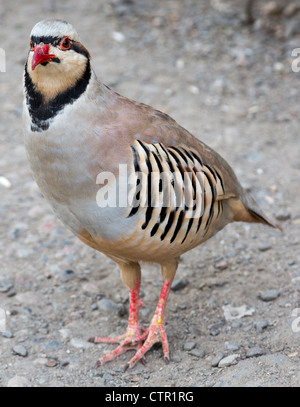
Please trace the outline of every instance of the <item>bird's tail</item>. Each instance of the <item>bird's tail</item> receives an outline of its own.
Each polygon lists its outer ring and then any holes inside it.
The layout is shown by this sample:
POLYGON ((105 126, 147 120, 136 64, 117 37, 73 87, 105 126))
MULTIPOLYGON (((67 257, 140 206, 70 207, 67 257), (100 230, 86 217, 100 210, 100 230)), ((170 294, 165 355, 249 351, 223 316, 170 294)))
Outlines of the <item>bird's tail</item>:
POLYGON ((234 214, 235 214, 234 219, 236 221, 248 222, 253 223, 259 223, 264 224, 273 228, 281 230, 281 227, 271 220, 265 215, 251 195, 247 193, 245 193, 240 200, 236 200, 230 204, 235 207, 234 214))

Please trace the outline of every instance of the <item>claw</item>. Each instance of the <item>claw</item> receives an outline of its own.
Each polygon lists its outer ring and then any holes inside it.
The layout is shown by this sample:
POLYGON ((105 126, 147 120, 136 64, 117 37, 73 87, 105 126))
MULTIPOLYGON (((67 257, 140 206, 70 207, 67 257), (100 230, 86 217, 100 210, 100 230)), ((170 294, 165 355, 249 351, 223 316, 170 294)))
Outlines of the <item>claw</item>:
POLYGON ((140 361, 144 367, 145 365, 146 367, 147 362, 145 358, 146 357, 142 357, 140 360, 140 361))
POLYGON ((101 366, 102 362, 101 364, 101 360, 97 360, 97 361, 94 366, 94 369, 96 369, 101 366))
POLYGON ((131 368, 139 361, 145 360, 145 355, 153 346, 155 343, 162 341, 163 346, 164 358, 167 364, 169 361, 169 356, 168 343, 165 331, 163 324, 158 324, 156 320, 156 314, 152 320, 147 338, 142 346, 140 346, 138 350, 134 356, 129 362, 126 366, 126 369, 131 368))

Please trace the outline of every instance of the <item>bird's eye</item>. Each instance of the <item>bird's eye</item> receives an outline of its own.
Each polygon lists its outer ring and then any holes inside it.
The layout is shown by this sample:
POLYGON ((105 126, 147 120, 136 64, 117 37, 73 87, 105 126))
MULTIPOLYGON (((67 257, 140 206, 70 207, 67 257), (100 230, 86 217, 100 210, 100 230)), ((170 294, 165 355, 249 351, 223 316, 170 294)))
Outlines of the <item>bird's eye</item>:
POLYGON ((34 50, 34 43, 32 39, 30 41, 30 49, 33 50, 34 50))
POLYGON ((64 50, 68 50, 70 48, 71 44, 71 40, 67 37, 63 38, 63 39, 60 44, 60 49, 64 50))

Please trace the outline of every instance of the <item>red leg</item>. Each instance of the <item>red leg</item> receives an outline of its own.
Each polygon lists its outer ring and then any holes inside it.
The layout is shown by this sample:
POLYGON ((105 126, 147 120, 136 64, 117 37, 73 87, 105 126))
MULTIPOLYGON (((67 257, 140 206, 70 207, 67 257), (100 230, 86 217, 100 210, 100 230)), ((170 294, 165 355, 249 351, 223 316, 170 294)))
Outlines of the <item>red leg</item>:
POLYGON ((139 297, 140 286, 141 280, 140 267, 138 263, 123 263, 119 264, 123 282, 130 288, 130 305, 128 325, 126 333, 120 336, 111 338, 96 337, 90 339, 91 342, 98 343, 121 343, 117 348, 101 358, 96 362, 96 367, 109 361, 131 349, 138 349, 135 355, 125 367, 125 370, 132 367, 139 361, 144 361, 144 356, 149 349, 157 342, 162 342, 165 362, 169 362, 169 347, 164 325, 164 313, 172 282, 175 275, 178 263, 178 259, 174 259, 162 265, 163 283, 158 303, 153 317, 150 324, 149 328, 145 330, 140 324, 138 314, 139 309, 142 305, 142 301, 139 297))
POLYGON ((142 301, 139 297, 140 286, 141 280, 139 276, 135 282, 134 287, 130 291, 130 298, 129 313, 128 326, 125 334, 121 335, 117 337, 98 337, 90 338, 89 341, 95 343, 119 343, 120 345, 115 349, 104 356, 97 361, 96 367, 109 361, 122 354, 128 350, 132 349, 136 349, 136 344, 140 348, 142 340, 146 333, 142 334, 145 329, 140 324, 138 315, 139 309, 142 305, 142 301))
POLYGON ((160 297, 157 305, 156 310, 150 324, 148 331, 148 335, 143 345, 139 347, 139 348, 135 355, 125 367, 125 370, 134 366, 139 360, 143 358, 146 352, 157 342, 162 342, 164 358, 167 363, 169 362, 169 349, 167 337, 165 332, 164 321, 164 313, 170 289, 173 279, 169 280, 165 280, 162 287, 160 297))

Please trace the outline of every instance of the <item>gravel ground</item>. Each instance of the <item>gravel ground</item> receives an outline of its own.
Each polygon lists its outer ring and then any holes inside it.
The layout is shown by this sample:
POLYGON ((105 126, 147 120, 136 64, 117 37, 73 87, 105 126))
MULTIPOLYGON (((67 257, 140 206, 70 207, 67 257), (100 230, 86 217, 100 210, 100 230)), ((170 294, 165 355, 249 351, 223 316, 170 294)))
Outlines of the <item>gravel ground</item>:
MULTIPOLYGON (((300 295, 300 201, 299 74, 292 71, 292 50, 300 46, 299 15, 285 13, 288 17, 261 8, 260 0, 256 2, 256 23, 251 27, 243 25, 243 1, 226 0, 138 1, 55 1, 9 0, 0 9, 0 46, 6 52, 6 72, 0 73, 0 191, 1 241, 0 266, 0 386, 300 386, 300 295), (83 245, 56 219, 34 183, 27 163, 22 137, 22 72, 27 53, 31 28, 38 21, 47 17, 57 17, 69 20, 77 29, 93 57, 93 66, 101 79, 120 93, 164 110, 194 134, 219 152, 232 166, 245 187, 251 191, 267 214, 281 224, 284 233, 259 225, 232 224, 206 243, 183 256, 166 311, 167 329, 172 360, 168 366, 164 364, 160 346, 147 353, 147 363, 124 373, 123 368, 133 351, 96 370, 93 367, 97 358, 113 345, 93 345, 86 340, 92 336, 124 333, 127 322, 128 294, 115 265, 102 255, 83 245)), ((161 281, 160 269, 155 265, 147 264, 143 267, 142 291, 144 304, 141 314, 142 323, 148 324, 158 299, 161 281)))

